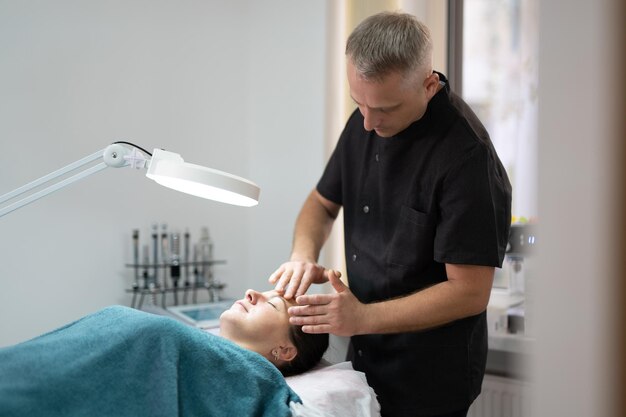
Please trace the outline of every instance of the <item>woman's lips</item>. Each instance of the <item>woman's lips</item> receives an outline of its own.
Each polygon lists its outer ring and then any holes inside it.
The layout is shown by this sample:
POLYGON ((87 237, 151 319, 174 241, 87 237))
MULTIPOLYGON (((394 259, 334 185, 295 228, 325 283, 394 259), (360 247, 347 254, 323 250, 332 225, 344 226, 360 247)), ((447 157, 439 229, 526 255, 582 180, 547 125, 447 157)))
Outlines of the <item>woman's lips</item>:
POLYGON ((235 303, 235 304, 240 306, 242 308, 247 312, 248 312, 248 310, 245 305, 241 300, 240 300, 235 303))

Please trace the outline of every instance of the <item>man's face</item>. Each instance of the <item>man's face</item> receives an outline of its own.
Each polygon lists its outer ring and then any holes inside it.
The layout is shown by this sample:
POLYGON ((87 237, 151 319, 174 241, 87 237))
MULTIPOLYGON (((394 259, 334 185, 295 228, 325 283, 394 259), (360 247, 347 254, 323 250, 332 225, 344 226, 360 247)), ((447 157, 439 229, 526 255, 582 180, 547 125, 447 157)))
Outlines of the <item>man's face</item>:
POLYGON ((374 130, 379 137, 391 137, 406 129, 410 124, 418 120, 424 115, 430 98, 436 93, 438 82, 438 76, 421 77, 417 74, 407 79, 398 72, 394 72, 387 75, 381 80, 367 80, 362 78, 348 57, 347 62, 347 76, 351 96, 364 118, 364 128, 368 131, 374 130))

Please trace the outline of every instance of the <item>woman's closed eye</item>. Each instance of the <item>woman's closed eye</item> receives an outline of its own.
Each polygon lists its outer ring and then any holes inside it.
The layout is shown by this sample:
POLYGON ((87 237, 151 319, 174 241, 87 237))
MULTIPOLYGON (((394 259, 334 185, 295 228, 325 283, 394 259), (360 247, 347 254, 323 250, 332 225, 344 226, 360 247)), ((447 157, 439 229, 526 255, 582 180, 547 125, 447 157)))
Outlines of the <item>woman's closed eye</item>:
POLYGON ((278 296, 274 296, 267 301, 272 307, 278 311, 285 311, 287 310, 287 306, 285 301, 283 297, 278 296))

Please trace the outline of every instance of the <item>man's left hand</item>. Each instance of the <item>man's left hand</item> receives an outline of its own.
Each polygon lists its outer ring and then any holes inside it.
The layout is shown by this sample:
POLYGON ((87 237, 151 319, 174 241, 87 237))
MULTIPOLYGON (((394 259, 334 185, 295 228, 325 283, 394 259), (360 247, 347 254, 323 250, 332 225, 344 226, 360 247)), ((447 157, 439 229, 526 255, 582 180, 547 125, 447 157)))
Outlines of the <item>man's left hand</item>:
POLYGON ((327 278, 337 293, 331 294, 318 294, 297 296, 296 300, 299 306, 293 306, 288 309, 290 316, 290 324, 297 325, 302 325, 304 333, 329 333, 340 336, 350 336, 361 333, 361 327, 366 316, 365 311, 366 305, 360 302, 340 279, 341 272, 327 269, 327 278))

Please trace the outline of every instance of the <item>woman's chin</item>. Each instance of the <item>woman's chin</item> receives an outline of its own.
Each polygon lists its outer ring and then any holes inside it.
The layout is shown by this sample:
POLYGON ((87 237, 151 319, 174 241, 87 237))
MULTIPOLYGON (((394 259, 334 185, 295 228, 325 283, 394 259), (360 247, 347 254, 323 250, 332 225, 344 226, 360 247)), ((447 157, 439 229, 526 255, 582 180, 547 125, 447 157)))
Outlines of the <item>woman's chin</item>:
POLYGON ((221 332, 222 332, 226 329, 230 328, 232 326, 236 327, 237 323, 241 323, 241 321, 245 319, 244 313, 235 308, 230 309, 225 311, 221 314, 219 319, 221 332))

